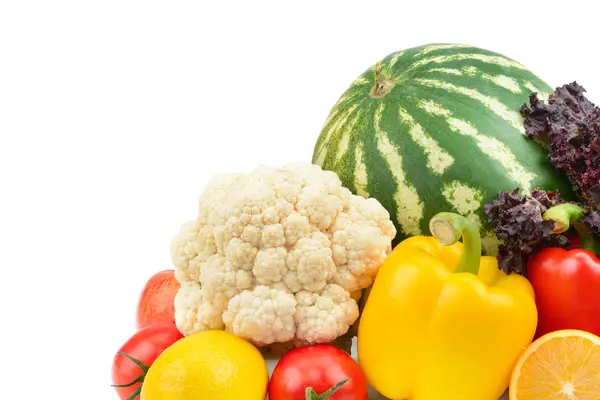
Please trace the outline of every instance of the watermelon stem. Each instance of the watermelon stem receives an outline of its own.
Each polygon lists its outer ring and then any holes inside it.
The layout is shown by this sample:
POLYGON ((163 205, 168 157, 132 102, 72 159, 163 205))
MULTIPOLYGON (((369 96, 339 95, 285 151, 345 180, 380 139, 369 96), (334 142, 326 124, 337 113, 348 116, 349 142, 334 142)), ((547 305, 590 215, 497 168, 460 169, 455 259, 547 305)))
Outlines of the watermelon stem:
POLYGON ((463 242, 463 246, 461 258, 455 273, 466 272, 478 275, 479 271, 481 254, 481 240, 479 230, 474 222, 458 214, 444 212, 436 215, 431 219, 429 224, 430 230, 433 236, 444 245, 450 245, 459 241, 462 236, 463 242))
POLYGON ((382 98, 389 94, 395 85, 396 82, 393 78, 390 70, 384 66, 381 62, 377 62, 373 67, 374 77, 374 85, 370 92, 371 97, 376 98, 382 98))

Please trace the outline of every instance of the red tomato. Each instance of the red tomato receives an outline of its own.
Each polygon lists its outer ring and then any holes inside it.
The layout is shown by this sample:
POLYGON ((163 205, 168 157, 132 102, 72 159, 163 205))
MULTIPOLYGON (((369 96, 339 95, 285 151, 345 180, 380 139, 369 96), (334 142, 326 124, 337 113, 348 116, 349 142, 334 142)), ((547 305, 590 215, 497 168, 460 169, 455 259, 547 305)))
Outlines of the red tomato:
POLYGON ((306 400, 305 392, 307 387, 311 387, 318 394, 323 394, 341 381, 348 379, 335 393, 326 398, 332 400, 366 400, 368 395, 367 382, 365 376, 357 363, 346 353, 340 349, 331 345, 314 345, 294 349, 282 357, 274 369, 269 385, 268 391, 270 400, 306 400))
POLYGON ((174 299, 180 287, 180 285, 174 276, 174 270, 165 270, 157 273, 150 278, 145 285, 140 295, 137 307, 136 316, 136 323, 137 329, 152 325, 175 324, 174 311, 174 299))
POLYGON ((135 381, 136 383, 127 387, 115 387, 115 388, 121 400, 134 400, 139 399, 139 395, 141 388, 141 384, 148 368, 162 352, 183 337, 175 325, 155 325, 144 328, 136 333, 122 346, 114 357, 112 367, 112 378, 113 386, 123 386, 135 381), (139 364, 121 353, 126 354, 139 362, 139 364))

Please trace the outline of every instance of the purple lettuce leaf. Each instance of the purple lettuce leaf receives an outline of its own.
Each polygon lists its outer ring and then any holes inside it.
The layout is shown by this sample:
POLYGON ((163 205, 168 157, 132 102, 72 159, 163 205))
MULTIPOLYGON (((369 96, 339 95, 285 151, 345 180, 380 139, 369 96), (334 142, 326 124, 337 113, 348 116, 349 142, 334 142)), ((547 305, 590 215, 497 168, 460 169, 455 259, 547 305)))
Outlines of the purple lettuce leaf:
POLYGON ((513 273, 526 275, 528 258, 533 251, 541 247, 550 246, 565 247, 570 243, 565 236, 553 234, 554 222, 543 220, 543 214, 548 208, 563 203, 558 192, 547 192, 537 189, 529 195, 520 195, 518 188, 511 192, 500 192, 496 199, 486 205, 484 209, 497 237, 501 242, 498 253, 499 268, 508 274, 513 273))
POLYGON ((558 88, 550 96, 547 103, 539 100, 535 92, 530 97, 530 106, 524 105, 520 110, 525 119, 525 129, 528 136, 544 143, 548 149, 550 162, 558 169, 565 172, 578 195, 591 209, 600 206, 600 109, 585 97, 585 89, 576 82, 558 88))

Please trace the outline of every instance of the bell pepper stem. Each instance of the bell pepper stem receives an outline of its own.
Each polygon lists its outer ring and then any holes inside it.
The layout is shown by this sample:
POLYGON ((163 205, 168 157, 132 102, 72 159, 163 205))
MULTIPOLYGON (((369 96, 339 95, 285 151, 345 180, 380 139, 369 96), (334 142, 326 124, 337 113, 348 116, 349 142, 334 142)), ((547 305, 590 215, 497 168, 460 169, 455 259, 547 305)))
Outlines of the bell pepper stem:
POLYGON ((572 227, 574 228, 581 240, 581 248, 585 249, 597 254, 600 254, 600 245, 591 231, 584 223, 580 221, 584 214, 584 209, 572 203, 565 203, 549 208, 543 215, 544 220, 550 220, 554 222, 554 226, 552 233, 558 234, 566 232, 572 227))
POLYGON ((582 208, 574 204, 569 203, 565 203, 549 208, 543 215, 543 220, 550 220, 554 222, 554 227, 551 233, 563 233, 570 229, 572 223, 579 220, 583 216, 584 212, 582 208))
POLYGON ((429 227, 433 236, 444 245, 450 245, 459 241, 462 236, 463 242, 463 252, 458 266, 455 272, 467 272, 477 275, 479 271, 482 245, 479 231, 474 222, 458 214, 445 212, 435 215, 430 221, 429 227))

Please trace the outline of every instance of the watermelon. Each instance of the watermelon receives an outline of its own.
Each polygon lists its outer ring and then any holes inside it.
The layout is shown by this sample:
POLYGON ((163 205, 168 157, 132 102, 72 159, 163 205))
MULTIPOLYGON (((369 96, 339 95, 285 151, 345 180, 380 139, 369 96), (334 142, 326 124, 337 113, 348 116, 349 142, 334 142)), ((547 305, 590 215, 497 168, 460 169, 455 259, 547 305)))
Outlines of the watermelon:
POLYGON ((475 221, 480 228, 486 254, 496 254, 498 242, 484 214, 484 206, 501 192, 520 188, 524 195, 539 187, 545 190, 559 190, 565 199, 576 199, 566 177, 551 166, 547 158, 547 150, 540 144, 526 137, 520 109, 534 92, 545 99, 554 90, 526 67, 507 57, 485 49, 459 44, 430 44, 392 53, 360 75, 341 96, 331 110, 315 146, 312 162, 338 174, 344 185, 356 194, 377 199, 387 208, 398 230, 395 243, 407 237, 429 233, 428 224, 431 217, 441 211, 457 212, 475 221))

